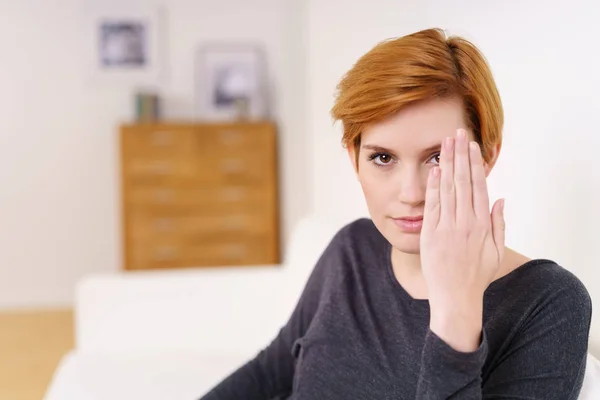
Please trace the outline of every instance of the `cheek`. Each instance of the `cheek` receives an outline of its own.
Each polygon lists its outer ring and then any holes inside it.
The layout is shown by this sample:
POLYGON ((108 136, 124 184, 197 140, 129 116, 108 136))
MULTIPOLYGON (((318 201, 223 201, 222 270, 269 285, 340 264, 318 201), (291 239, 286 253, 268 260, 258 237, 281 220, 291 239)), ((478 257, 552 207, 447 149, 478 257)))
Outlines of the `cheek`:
POLYGON ((374 166, 369 168, 363 168, 359 171, 358 178, 368 207, 373 211, 377 209, 384 209, 389 202, 394 199, 394 193, 395 187, 391 178, 391 174, 383 171, 376 170, 374 166))

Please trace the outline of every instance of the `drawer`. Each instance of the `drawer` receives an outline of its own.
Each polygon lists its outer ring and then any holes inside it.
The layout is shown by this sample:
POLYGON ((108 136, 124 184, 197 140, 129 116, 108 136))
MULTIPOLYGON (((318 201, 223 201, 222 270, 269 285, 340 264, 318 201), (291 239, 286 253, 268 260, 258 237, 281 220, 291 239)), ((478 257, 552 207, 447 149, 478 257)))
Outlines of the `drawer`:
POLYGON ((129 204, 135 206, 144 206, 150 208, 165 208, 182 207, 188 210, 195 208, 214 213, 223 212, 258 210, 271 208, 274 204, 275 198, 271 190, 267 191, 263 187, 236 185, 196 187, 187 188, 176 185, 162 185, 153 187, 139 186, 133 186, 129 188, 129 204))
POLYGON ((273 181, 275 172, 275 166, 263 157, 253 154, 246 154, 239 156, 225 155, 221 156, 189 158, 187 157, 132 157, 124 163, 124 177, 129 184, 150 184, 184 182, 208 185, 236 184, 263 185, 273 181))
POLYGON ((227 214, 223 213, 218 214, 208 213, 184 213, 174 210, 161 210, 155 211, 147 210, 145 211, 132 211, 128 218, 129 227, 128 234, 132 241, 141 240, 150 240, 162 238, 182 238, 192 241, 205 238, 222 238, 271 234, 274 229, 274 213, 263 210, 259 212, 235 212, 227 214))
POLYGON ((273 258, 272 253, 273 245, 273 241, 263 237, 255 236, 244 238, 233 238, 226 240, 215 242, 202 242, 192 246, 191 257, 189 261, 191 265, 216 265, 214 266, 227 265, 256 264, 271 263, 273 258))
POLYGON ((133 157, 124 162, 124 177, 129 184, 153 184, 183 182, 190 182, 195 179, 197 171, 194 162, 186 158, 170 158, 157 156, 153 158, 149 157, 133 157))
POLYGON ((185 266, 190 258, 189 253, 184 241, 176 239, 162 239, 153 241, 131 241, 129 244, 129 253, 128 257, 129 261, 128 269, 168 268, 185 266))
POLYGON ((209 153, 212 151, 227 151, 235 154, 258 150, 259 152, 270 153, 273 145, 275 136, 273 128, 269 126, 261 125, 226 126, 207 126, 199 129, 197 139, 198 147, 204 153, 209 153))
POLYGON ((211 242, 189 243, 179 240, 135 241, 131 243, 130 269, 189 267, 256 264, 266 264, 275 263, 274 242, 265 238, 256 237, 252 238, 242 238, 211 242))
POLYGON ((196 129, 189 127, 165 127, 150 125, 147 126, 141 125, 133 127, 124 128, 122 135, 122 150, 126 156, 130 156, 169 155, 175 157, 193 153, 194 140, 196 129))
POLYGON ((270 183, 274 180, 275 167, 271 161, 262 154, 248 152, 244 154, 216 154, 205 157, 199 157, 196 161, 198 166, 196 171, 196 177, 199 183, 218 184, 235 184, 262 185, 270 183))

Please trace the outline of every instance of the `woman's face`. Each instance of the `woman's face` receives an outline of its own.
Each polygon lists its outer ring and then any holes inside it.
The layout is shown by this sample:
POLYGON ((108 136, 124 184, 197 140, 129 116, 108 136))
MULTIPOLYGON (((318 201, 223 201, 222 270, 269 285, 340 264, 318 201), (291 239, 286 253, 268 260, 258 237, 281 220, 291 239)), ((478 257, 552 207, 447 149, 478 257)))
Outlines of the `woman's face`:
MULTIPOLYGON (((439 158, 442 140, 448 136, 455 136, 458 128, 466 128, 462 102, 458 99, 437 99, 410 106, 389 119, 364 130, 361 137, 361 145, 358 161, 357 176, 362 188, 372 220, 379 230, 395 248, 405 253, 418 254, 420 247, 420 231, 424 208, 425 193, 428 174, 431 168, 439 164, 439 158)), ((349 154, 353 163, 355 163, 354 149, 349 148, 349 154)), ((474 139, 471 131, 467 130, 470 140, 474 139)), ((490 167, 486 165, 486 175, 490 167)))

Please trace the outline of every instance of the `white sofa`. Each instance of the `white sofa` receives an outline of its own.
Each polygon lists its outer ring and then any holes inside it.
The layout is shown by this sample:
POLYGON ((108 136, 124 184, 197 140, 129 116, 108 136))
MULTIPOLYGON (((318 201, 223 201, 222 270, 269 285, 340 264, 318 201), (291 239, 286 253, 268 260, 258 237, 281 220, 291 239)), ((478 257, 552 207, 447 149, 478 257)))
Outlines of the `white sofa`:
POLYGON ((100 274, 87 277, 77 284, 75 298, 75 349, 65 356, 58 367, 44 399, 49 400, 129 400, 133 399, 156 400, 162 399, 185 400, 197 399, 230 372, 252 357, 274 337, 289 316, 317 259, 340 226, 315 217, 302 220, 295 229, 288 244, 282 265, 223 268, 204 268, 176 271, 162 271, 100 274))
MULTIPOLYGON (((172 272, 163 271, 103 274, 86 277, 77 285, 75 307, 75 326, 76 348, 64 357, 57 369, 44 400, 190 400, 197 399, 233 370, 252 357, 273 338, 289 316, 318 257, 338 227, 313 218, 302 221, 292 235, 283 265, 275 266, 197 269, 172 272)), ((590 355, 585 383, 580 400, 600 399, 600 363, 590 355)))

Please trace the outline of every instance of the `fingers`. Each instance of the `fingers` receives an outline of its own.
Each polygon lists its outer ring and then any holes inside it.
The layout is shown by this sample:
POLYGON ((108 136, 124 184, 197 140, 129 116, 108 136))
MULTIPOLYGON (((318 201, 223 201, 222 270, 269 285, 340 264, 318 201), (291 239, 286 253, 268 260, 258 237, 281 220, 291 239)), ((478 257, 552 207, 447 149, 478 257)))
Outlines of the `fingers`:
POLYGON ((489 206, 489 198, 485 172, 483 159, 479 145, 475 142, 469 142, 469 155, 471 168, 472 196, 473 207, 476 218, 482 221, 490 221, 489 215, 490 211, 489 206))
POLYGON ((496 202, 492 210, 491 221, 492 219, 492 231, 493 237, 496 247, 498 251, 500 261, 502 260, 504 255, 505 241, 505 229, 504 206, 504 198, 496 202))
POLYGON ((471 171, 469 156, 469 147, 465 129, 458 129, 455 147, 454 176, 456 195, 456 225, 464 227, 468 226, 472 220, 473 214, 471 171))
POLYGON ((454 156, 455 138, 449 137, 443 141, 440 157, 440 166, 441 170, 440 185, 440 191, 439 195, 440 201, 440 222, 443 221, 450 224, 454 224, 455 220, 456 206, 456 199, 454 179, 454 156))
POLYGON ((440 165, 441 169, 441 175, 439 191, 440 213, 438 220, 461 227, 469 227, 475 218, 483 222, 486 226, 490 226, 489 198, 483 158, 480 147, 476 142, 469 142, 465 129, 459 129, 455 138, 450 137, 445 140, 442 146, 440 165))
POLYGON ((435 167, 430 170, 428 178, 427 185, 425 202, 425 206, 423 222, 423 228, 432 230, 436 228, 438 224, 440 215, 440 171, 439 167, 435 167))

